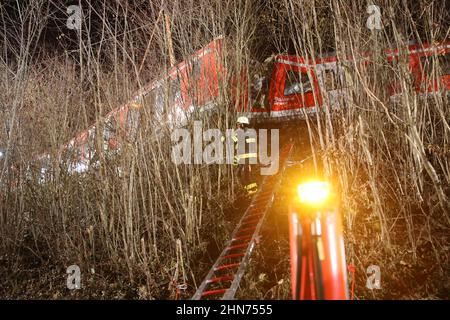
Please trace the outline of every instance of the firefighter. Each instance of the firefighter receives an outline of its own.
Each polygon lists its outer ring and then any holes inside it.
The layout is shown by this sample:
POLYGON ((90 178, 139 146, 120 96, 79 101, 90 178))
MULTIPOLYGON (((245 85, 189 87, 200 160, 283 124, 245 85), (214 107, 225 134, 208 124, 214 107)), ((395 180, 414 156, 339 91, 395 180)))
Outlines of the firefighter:
MULTIPOLYGON (((245 189, 249 195, 251 195, 257 192, 257 183, 252 179, 251 170, 250 159, 257 159, 257 154, 250 152, 249 147, 250 143, 256 143, 255 138, 246 137, 245 144, 245 149, 244 153, 236 155, 234 159, 234 165, 239 165, 238 169, 238 176, 243 184, 245 189), (239 164, 239 159, 244 159, 246 163, 239 164)), ((237 120, 237 128, 245 131, 249 127, 250 123, 248 118, 244 116, 240 116, 237 120)), ((238 138, 235 134, 233 139, 236 147, 236 151, 238 152, 238 138)))

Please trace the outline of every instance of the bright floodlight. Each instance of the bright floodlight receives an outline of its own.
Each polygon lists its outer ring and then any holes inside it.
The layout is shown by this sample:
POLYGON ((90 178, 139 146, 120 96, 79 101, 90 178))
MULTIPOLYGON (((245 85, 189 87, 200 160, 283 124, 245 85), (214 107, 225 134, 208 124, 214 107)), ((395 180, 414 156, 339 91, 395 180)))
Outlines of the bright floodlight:
POLYGON ((328 200, 331 191, 331 187, 328 182, 316 181, 311 181, 313 182, 308 182, 298 185, 297 190, 300 202, 303 203, 316 206, 322 204, 328 200))

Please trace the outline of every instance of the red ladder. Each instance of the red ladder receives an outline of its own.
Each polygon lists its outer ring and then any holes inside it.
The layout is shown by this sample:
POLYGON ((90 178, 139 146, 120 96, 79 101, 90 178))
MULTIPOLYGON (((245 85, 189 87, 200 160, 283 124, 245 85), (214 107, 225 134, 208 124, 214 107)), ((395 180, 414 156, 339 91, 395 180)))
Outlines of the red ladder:
MULTIPOLYGON (((258 240, 260 229, 267 213, 271 207, 274 197, 275 192, 281 182, 281 174, 278 174, 265 177, 260 188, 253 198, 251 203, 240 220, 233 232, 231 238, 203 281, 192 298, 193 300, 208 299, 214 298, 216 299, 229 300, 233 299, 235 295, 250 259, 250 257, 258 240)), ((283 148, 279 154, 279 160, 280 172, 283 172, 286 159, 289 157, 293 145, 290 143, 283 148)))

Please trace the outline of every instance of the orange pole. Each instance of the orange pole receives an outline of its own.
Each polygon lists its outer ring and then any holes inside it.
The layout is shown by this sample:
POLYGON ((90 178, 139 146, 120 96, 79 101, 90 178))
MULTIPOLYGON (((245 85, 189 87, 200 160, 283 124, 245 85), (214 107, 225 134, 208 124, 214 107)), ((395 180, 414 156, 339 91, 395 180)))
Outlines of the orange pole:
POLYGON ((342 222, 340 214, 335 206, 321 212, 314 212, 314 217, 306 210, 301 211, 302 208, 290 206, 289 211, 289 223, 291 278, 291 290, 292 298, 302 300, 309 299, 314 300, 318 299, 318 288, 316 288, 316 280, 319 276, 314 267, 314 260, 315 250, 317 250, 320 262, 323 291, 323 299, 328 300, 348 300, 347 271, 346 264, 342 222), (320 223, 319 243, 312 242, 311 224, 317 216, 320 223), (297 270, 299 258, 302 260, 301 266, 302 270, 297 270), (299 250, 299 241, 301 241, 301 250, 299 250), (298 279, 301 282, 301 286, 298 285, 298 279), (299 240, 299 234, 301 234, 301 240, 299 240))
POLYGON ((322 263, 324 290, 324 299, 329 300, 348 300, 347 277, 347 270, 346 265, 342 223, 341 216, 336 208, 333 210, 327 211, 322 215, 321 219, 323 246, 325 258, 322 263))

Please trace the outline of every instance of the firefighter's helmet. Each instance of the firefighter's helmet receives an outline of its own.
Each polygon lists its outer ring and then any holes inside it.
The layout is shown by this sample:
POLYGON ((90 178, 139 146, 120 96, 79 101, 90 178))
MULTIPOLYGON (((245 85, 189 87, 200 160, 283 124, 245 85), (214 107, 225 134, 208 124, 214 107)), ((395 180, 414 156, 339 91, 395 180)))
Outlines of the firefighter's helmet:
POLYGON ((238 116, 237 123, 240 124, 244 124, 249 125, 249 121, 248 117, 244 116, 240 116, 239 118, 238 116))

